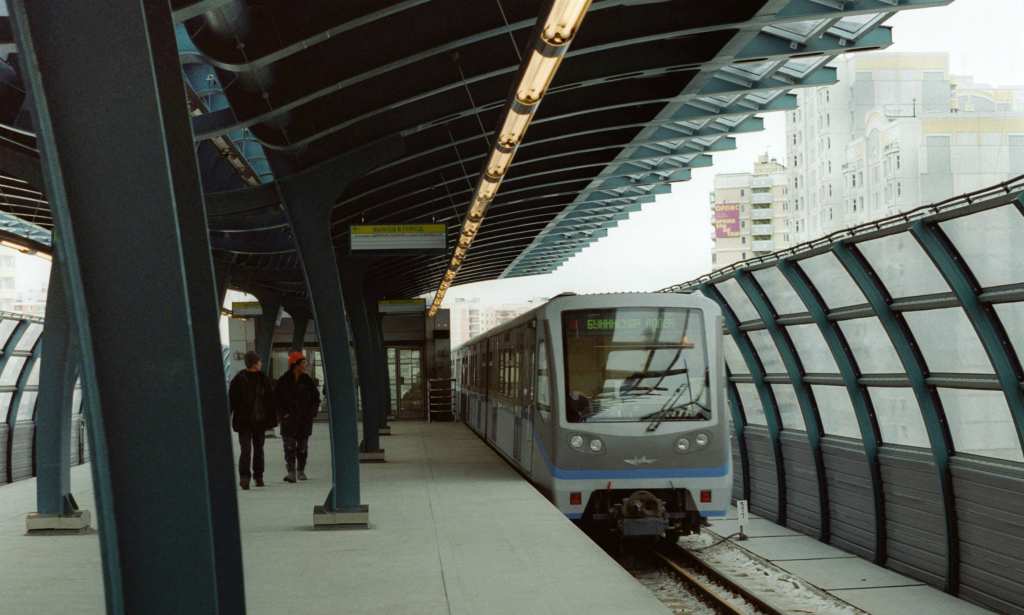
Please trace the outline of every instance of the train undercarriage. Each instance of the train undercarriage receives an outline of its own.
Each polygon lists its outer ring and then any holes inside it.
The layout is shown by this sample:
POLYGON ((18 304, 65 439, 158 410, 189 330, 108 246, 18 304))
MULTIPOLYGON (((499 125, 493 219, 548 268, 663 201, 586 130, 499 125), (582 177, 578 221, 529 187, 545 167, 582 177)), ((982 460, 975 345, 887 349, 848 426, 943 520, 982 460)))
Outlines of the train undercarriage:
POLYGON ((579 524, 582 529, 596 538, 615 537, 626 539, 652 539, 665 538, 673 541, 680 536, 699 533, 702 519, 689 490, 665 488, 644 490, 626 489, 615 489, 597 490, 591 494, 579 524))

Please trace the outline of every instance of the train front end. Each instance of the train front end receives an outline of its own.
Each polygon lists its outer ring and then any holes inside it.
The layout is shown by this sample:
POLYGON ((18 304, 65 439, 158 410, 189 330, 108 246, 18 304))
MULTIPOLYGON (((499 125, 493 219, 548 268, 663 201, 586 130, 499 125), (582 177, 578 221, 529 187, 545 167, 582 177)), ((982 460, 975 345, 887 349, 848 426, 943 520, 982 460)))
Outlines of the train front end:
POLYGON ((554 456, 547 464, 552 473, 552 497, 558 507, 591 533, 609 533, 623 537, 676 536, 699 532, 703 517, 725 515, 731 493, 731 454, 725 398, 721 316, 718 306, 703 297, 674 295, 609 295, 576 308, 570 300, 549 321, 561 339, 552 348, 561 346, 560 377, 560 418, 550 449, 554 456))

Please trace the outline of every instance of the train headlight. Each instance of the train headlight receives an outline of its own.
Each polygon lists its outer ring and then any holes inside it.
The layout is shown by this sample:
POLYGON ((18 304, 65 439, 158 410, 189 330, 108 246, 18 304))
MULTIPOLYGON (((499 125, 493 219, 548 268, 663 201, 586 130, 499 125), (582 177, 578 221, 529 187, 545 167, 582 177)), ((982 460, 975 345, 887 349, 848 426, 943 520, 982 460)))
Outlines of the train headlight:
POLYGON ((698 445, 702 447, 707 445, 709 441, 709 437, 705 434, 701 433, 696 436, 695 440, 698 445))
POLYGON ((594 452, 600 452, 603 448, 603 442, 598 439, 591 440, 589 445, 590 449, 594 452))
POLYGON ((676 450, 679 452, 687 452, 690 448, 690 441, 684 437, 679 439, 676 443, 676 450))
POLYGON ((583 437, 579 435, 574 435, 570 437, 569 442, 572 447, 578 449, 583 447, 584 441, 583 437))

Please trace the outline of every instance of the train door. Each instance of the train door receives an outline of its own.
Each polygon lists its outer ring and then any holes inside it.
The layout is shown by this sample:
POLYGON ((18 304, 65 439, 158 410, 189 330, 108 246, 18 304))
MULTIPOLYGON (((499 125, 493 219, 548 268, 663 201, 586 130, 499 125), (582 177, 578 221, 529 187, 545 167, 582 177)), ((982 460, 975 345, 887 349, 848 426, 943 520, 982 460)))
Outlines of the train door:
POLYGON ((426 383, 422 377, 422 348, 417 347, 392 346, 387 348, 388 354, 388 367, 391 385, 393 388, 391 398, 391 415, 397 419, 425 419, 424 388, 426 383))
POLYGON ((496 346, 497 337, 491 337, 486 340, 484 351, 486 401, 484 422, 485 426, 484 432, 487 441, 494 443, 496 431, 497 409, 496 396, 497 392, 496 387, 497 383, 496 346))
POLYGON ((519 411, 518 425, 520 436, 520 462, 527 474, 532 472, 533 438, 533 427, 535 399, 536 373, 535 351, 537 334, 536 328, 537 320, 529 322, 524 329, 522 344, 522 363, 521 367, 522 401, 519 411))

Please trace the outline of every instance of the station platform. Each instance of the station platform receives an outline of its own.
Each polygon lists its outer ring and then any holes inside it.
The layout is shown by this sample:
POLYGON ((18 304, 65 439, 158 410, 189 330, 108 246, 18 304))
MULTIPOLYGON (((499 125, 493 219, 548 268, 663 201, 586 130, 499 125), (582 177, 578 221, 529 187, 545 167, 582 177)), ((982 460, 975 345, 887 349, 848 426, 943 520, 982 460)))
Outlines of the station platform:
MULTIPOLYGON (((313 531, 312 507, 322 504, 329 490, 329 446, 324 425, 317 424, 310 442, 309 481, 289 485, 281 480, 285 473, 281 439, 267 439, 267 486, 238 492, 248 614, 278 614, 286 612, 327 612, 341 614, 515 614, 618 613, 666 615, 669 610, 571 523, 461 423, 392 422, 392 436, 381 439, 387 462, 361 465, 361 500, 370 507, 370 530, 313 531)), ((79 615, 106 613, 97 533, 67 536, 26 536, 25 517, 35 509, 35 479, 2 486, 0 495, 0 613, 62 614, 71 611, 79 615)), ((72 491, 80 507, 96 515, 89 465, 72 468, 72 491)))
MULTIPOLYGON (((871 615, 904 615, 917 614, 940 615, 992 615, 990 611, 945 593, 920 581, 902 575, 790 529, 777 525, 752 513, 744 530, 747 540, 729 539, 731 544, 871 615)), ((724 519, 712 519, 709 529, 715 534, 724 537, 739 532, 737 509, 733 505, 724 519)), ((710 550, 702 558, 714 562, 714 552, 710 550)))

